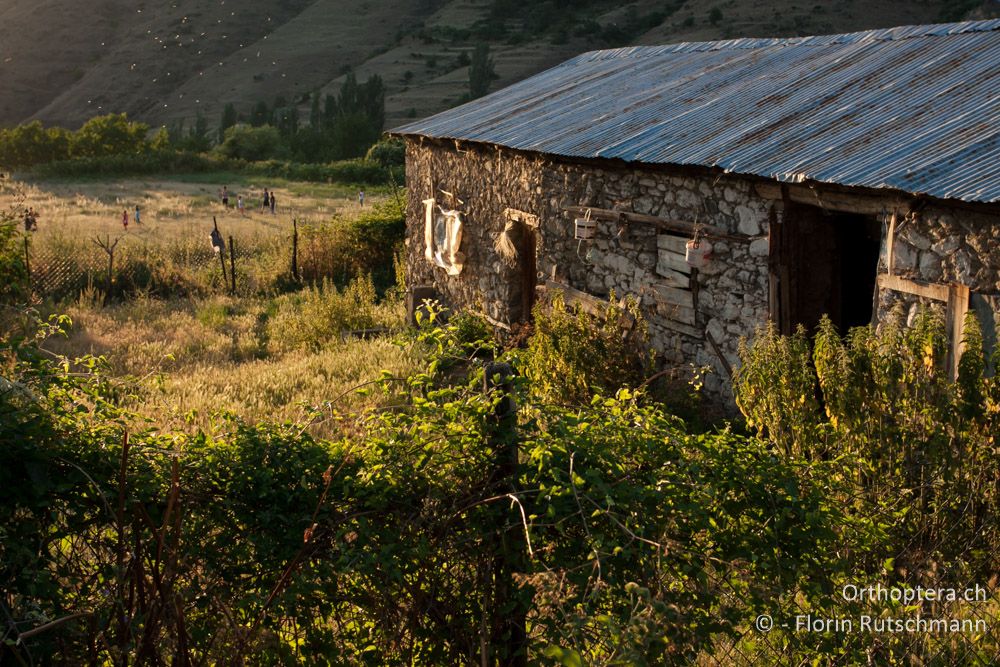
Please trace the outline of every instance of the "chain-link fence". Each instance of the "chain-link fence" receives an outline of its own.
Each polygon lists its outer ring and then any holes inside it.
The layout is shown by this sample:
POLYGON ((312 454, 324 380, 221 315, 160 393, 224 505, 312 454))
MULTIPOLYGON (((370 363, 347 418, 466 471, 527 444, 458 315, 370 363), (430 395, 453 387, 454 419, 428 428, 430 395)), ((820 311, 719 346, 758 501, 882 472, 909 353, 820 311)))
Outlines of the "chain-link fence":
POLYGON ((227 293, 245 297, 283 290, 294 284, 316 282, 326 279, 343 282, 360 273, 391 272, 391 266, 371 266, 351 248, 352 239, 334 228, 296 225, 286 234, 231 235, 220 233, 218 239, 205 234, 187 238, 160 239, 124 234, 87 237, 25 236, 23 249, 27 270, 27 287, 36 298, 59 300, 76 298, 83 294, 98 295, 102 300, 127 298, 138 293, 148 293, 159 297, 200 296, 216 293, 227 293))

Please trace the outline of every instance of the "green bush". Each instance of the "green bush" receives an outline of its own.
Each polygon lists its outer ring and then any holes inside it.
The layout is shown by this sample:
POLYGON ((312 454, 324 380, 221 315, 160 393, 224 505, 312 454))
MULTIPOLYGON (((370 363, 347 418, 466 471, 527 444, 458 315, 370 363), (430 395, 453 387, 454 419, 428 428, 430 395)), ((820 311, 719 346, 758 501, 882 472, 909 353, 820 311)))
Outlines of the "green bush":
POLYGON ((539 304, 534 311, 534 331, 529 340, 523 372, 530 381, 533 392, 543 400, 558 402, 588 403, 595 393, 609 395, 623 387, 636 387, 645 379, 649 361, 645 343, 646 329, 636 304, 630 301, 621 306, 610 300, 600 317, 594 317, 577 308, 569 308, 558 293, 549 304, 539 304))
POLYGON ((382 168, 400 167, 405 165, 405 144, 402 139, 395 138, 381 140, 372 146, 365 155, 365 160, 371 162, 379 164, 382 168))
POLYGON ((277 129, 269 125, 257 127, 241 124, 228 128, 225 132, 224 139, 216 149, 220 154, 226 157, 249 161, 260 161, 278 157, 282 150, 282 138, 277 129))
POLYGON ((25 264, 23 237, 18 228, 20 223, 12 214, 0 213, 0 304, 14 300, 23 296, 27 275, 25 264))
POLYGON ((268 320, 269 338, 278 349, 287 350, 301 348, 318 349, 340 341, 340 334, 345 331, 373 328, 379 323, 377 313, 377 294, 370 276, 361 276, 351 281, 345 289, 340 290, 328 279, 294 294, 284 296, 279 300, 276 313, 268 320))
POLYGON ((841 457, 851 462, 853 484, 871 512, 885 512, 884 520, 893 524, 893 540, 886 554, 904 553, 911 578, 940 561, 960 560, 967 572, 986 573, 996 565, 995 555, 1000 547, 1000 525, 983 517, 999 515, 1000 497, 995 481, 1000 465, 1000 378, 986 377, 978 320, 971 314, 965 325, 966 349, 960 363, 959 382, 951 382, 946 364, 947 336, 942 319, 924 310, 908 328, 895 319, 884 323, 878 332, 868 326, 851 330, 844 340, 825 317, 811 346, 803 331, 790 338, 777 335, 772 327, 759 332, 753 344, 741 348, 742 365, 735 382, 737 401, 751 425, 777 445, 786 456, 803 455, 813 459, 841 457))

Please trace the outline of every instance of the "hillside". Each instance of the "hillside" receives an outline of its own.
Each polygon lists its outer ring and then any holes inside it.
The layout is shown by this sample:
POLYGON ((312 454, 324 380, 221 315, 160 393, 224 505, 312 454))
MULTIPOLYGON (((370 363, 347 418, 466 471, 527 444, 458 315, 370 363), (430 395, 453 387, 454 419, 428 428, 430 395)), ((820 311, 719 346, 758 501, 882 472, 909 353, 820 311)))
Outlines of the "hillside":
POLYGON ((498 78, 493 87, 510 84, 582 51, 632 44, 650 44, 749 36, 788 36, 849 31, 906 24, 1000 16, 999 0, 890 0, 874 3, 857 0, 815 0, 801 4, 775 1, 692 0, 613 2, 606 0, 551 0, 527 4, 501 0, 290 0, 264 3, 257 0, 189 0, 167 3, 115 0, 7 0, 0 8, 0 124, 10 125, 32 119, 74 127, 96 114, 121 111, 155 125, 192 120, 200 112, 215 124, 226 102, 245 113, 258 101, 272 102, 278 96, 303 103, 310 91, 336 92, 346 72, 352 69, 362 78, 378 73, 387 85, 387 126, 453 106, 468 89, 468 55, 478 42, 489 42, 498 78))

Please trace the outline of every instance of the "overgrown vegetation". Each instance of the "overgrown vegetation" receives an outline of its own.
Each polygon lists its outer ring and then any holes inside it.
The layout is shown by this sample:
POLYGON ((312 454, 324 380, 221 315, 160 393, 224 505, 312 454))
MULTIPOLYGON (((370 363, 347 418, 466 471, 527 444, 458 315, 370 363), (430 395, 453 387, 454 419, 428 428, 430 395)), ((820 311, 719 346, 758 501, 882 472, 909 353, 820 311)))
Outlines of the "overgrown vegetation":
POLYGON ((111 114, 92 118, 77 130, 43 126, 38 120, 12 128, 0 128, 0 168, 12 170, 30 169, 42 177, 81 177, 222 171, 314 181, 333 181, 357 184, 384 184, 403 181, 403 156, 397 141, 379 142, 384 122, 384 85, 376 75, 361 85, 349 73, 338 96, 326 96, 322 111, 318 93, 313 94, 310 125, 299 126, 297 106, 279 97, 272 108, 262 101, 247 115, 242 116, 228 104, 221 120, 218 146, 213 149, 206 120, 200 115, 192 128, 186 132, 182 123, 151 133, 148 125, 128 120, 125 114, 111 114), (361 159, 371 152, 373 159, 361 159))
MULTIPOLYGON (((433 308, 425 326, 405 341, 425 358, 422 372, 384 375, 363 390, 391 409, 364 413, 338 410, 336 401, 317 414, 337 423, 332 440, 316 440, 299 427, 223 419, 211 433, 152 430, 120 406, 132 404, 130 385, 110 380, 92 359, 65 366, 45 351, 54 326, 8 315, 1 343, 0 439, 16 444, 0 483, 2 597, 21 634, 60 621, 1 650, 42 660, 377 664, 495 663, 522 649, 531 664, 786 663, 835 660, 844 664, 987 661, 1000 650, 998 634, 870 634, 859 632, 793 632, 796 615, 911 617, 921 610, 877 602, 844 600, 843 585, 986 587, 991 598, 975 604, 934 604, 924 615, 994 619, 999 610, 993 587, 998 543, 995 481, 1000 390, 997 378, 986 378, 972 320, 960 382, 951 386, 941 365, 941 323, 925 315, 914 329, 856 330, 844 341, 824 322, 814 346, 765 331, 745 349, 737 399, 760 438, 723 430, 697 434, 659 406, 595 355, 603 344, 614 358, 629 359, 619 307, 596 321, 555 303, 533 335, 528 352, 506 357, 523 379, 503 378, 503 367, 491 365, 482 323, 467 315, 440 326, 433 308), (539 373, 564 344, 574 382, 560 388, 539 373), (573 356, 572 339, 597 342, 590 356, 573 356), (777 622, 770 635, 753 628, 761 613, 777 622), (510 383, 518 411, 492 385, 510 383)), ((318 287, 269 323, 282 330, 304 308, 349 328, 366 316, 375 289, 363 279, 346 292, 318 287)), ((330 332, 314 330, 301 340, 325 340, 330 332)))

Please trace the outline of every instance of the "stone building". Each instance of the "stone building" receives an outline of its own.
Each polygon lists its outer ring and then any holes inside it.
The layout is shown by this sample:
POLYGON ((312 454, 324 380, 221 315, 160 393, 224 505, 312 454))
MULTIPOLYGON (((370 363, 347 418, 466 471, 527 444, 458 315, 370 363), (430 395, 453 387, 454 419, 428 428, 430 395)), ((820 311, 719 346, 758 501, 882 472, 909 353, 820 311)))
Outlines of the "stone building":
POLYGON ((706 391, 731 401, 730 379, 739 340, 770 319, 786 332, 815 325, 825 312, 841 330, 883 319, 898 303, 907 314, 926 302, 946 313, 957 357, 965 312, 974 308, 992 346, 1000 307, 1000 19, 792 39, 746 39, 590 52, 484 98, 392 131, 405 138, 409 198, 407 246, 409 284, 429 287, 445 305, 477 309, 501 327, 527 319, 540 289, 563 289, 572 301, 632 295, 640 300, 652 342, 666 364, 706 366, 715 371, 706 378, 706 391))

